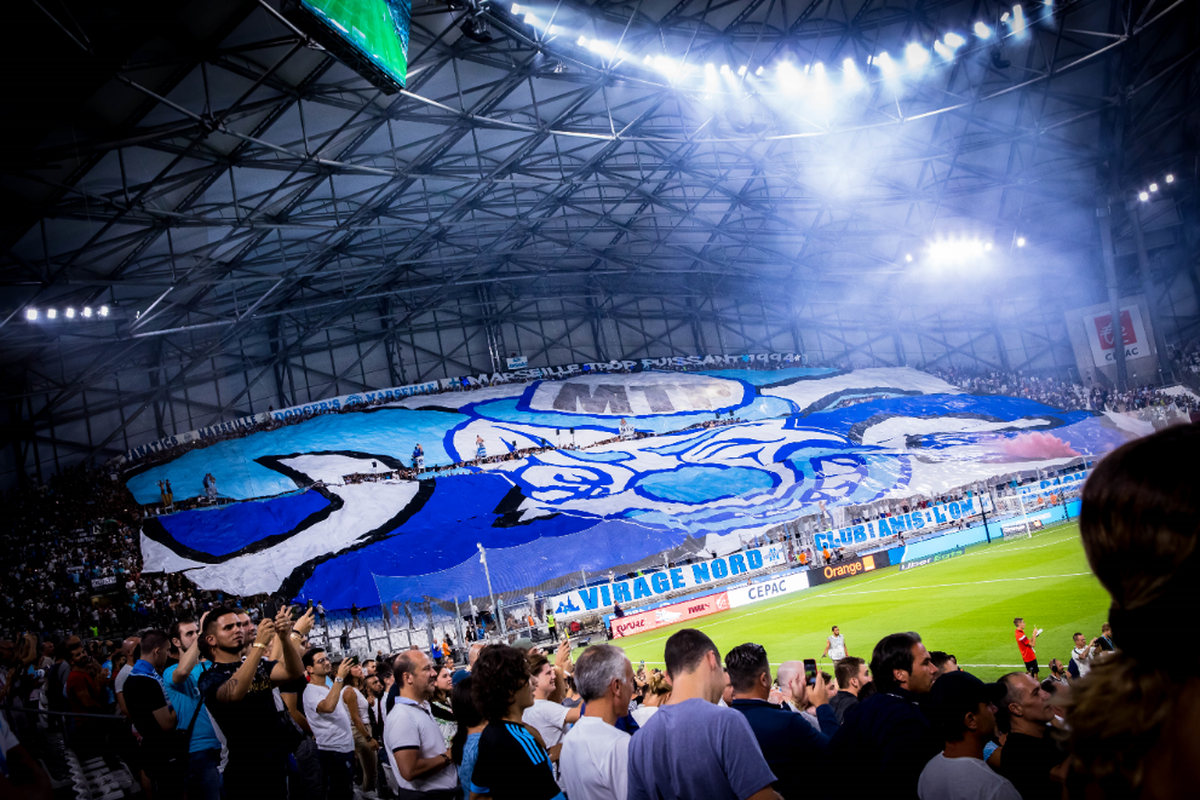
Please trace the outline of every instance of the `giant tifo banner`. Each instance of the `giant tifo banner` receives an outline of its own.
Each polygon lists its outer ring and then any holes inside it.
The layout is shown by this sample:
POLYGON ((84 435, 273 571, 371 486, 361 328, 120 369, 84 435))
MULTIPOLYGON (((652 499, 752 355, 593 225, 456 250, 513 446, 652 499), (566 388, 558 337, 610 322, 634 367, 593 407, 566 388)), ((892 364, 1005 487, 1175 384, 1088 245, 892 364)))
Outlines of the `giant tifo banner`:
POLYGON ((612 619, 611 626, 614 639, 632 635, 724 611, 730 608, 729 599, 725 591, 715 594, 612 619))
MULTIPOLYGON (((491 385, 476 391, 400 397, 345 413, 319 414, 293 424, 226 437, 124 472, 126 486, 141 504, 159 501, 159 481, 170 481, 177 502, 204 494, 203 478, 213 475, 222 504, 149 518, 142 525, 141 549, 147 572, 182 572, 198 586, 239 596, 279 592, 331 608, 437 600, 445 608, 488 597, 488 576, 497 597, 559 596, 588 576, 661 563, 661 553, 715 553, 730 572, 743 543, 818 510, 945 493, 964 485, 1093 459, 1154 428, 1127 415, 1058 409, 1024 398, 969 395, 932 375, 905 368, 842 370, 792 366, 763 370, 721 365, 711 369, 590 373, 491 385), (407 465, 420 444, 426 466, 461 464, 453 473, 425 472, 419 478, 356 482, 345 478, 407 465), (486 548, 489 574, 485 575, 476 545, 486 548), (475 461, 481 445, 488 459, 475 461)), ((955 521, 953 505, 898 523, 887 521, 887 534, 955 521)), ((628 587, 630 597, 646 592, 674 582, 670 574, 628 587)), ((958 515, 976 515, 982 508, 974 501, 958 515)), ((878 521, 861 535, 880 537, 878 521)), ((856 542, 860 534, 851 526, 844 536, 856 542)), ((834 543, 843 541, 843 531, 829 531, 834 543)), ((695 580, 690 564, 681 575, 695 580)))
POLYGON ((249 429, 272 418, 282 421, 293 418, 336 412, 355 406, 394 401, 446 391, 551 379, 565 379, 579 375, 707 368, 735 367, 740 364, 756 364, 769 366, 800 365, 807 363, 805 354, 773 352, 733 355, 680 356, 577 363, 545 368, 528 368, 526 357, 516 357, 505 360, 509 371, 448 378, 347 395, 248 416, 192 431, 176 434, 132 449, 113 460, 117 463, 132 462, 149 454, 196 441, 204 441, 237 429, 249 429))
POLYGON ((887 540, 901 533, 928 533, 943 527, 954 525, 963 520, 993 511, 990 495, 983 494, 978 496, 969 496, 964 499, 870 521, 840 529, 828 531, 814 535, 814 544, 817 549, 865 543, 874 540, 887 540))
MULTIPOLYGON (((1115 363, 1117 326, 1113 324, 1111 312, 1085 315, 1084 325, 1095 365, 1100 367, 1115 363)), ((1150 343, 1147 338, 1138 306, 1134 305, 1122 306, 1119 313, 1119 326, 1126 359, 1145 357, 1151 355, 1150 343)))
POLYGON ((610 608, 615 604, 630 604, 653 599, 667 594, 786 565, 786 553, 781 545, 766 546, 679 567, 657 571, 631 578, 579 589, 551 598, 546 605, 558 616, 593 613, 610 608))

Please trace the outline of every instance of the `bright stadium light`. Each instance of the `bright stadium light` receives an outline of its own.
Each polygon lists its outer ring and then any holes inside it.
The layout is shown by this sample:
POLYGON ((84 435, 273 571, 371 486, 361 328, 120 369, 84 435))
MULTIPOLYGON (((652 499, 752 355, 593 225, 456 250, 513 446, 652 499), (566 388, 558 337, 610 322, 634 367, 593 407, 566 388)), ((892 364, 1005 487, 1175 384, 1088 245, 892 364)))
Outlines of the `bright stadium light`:
POLYGON ((1169 184, 1173 183, 1175 180, 1175 178, 1173 174, 1169 174, 1165 176, 1165 182, 1169 184))
POLYGON ((109 309, 107 305, 102 305, 99 310, 100 317, 107 317, 109 313, 109 309))
POLYGON ((974 26, 974 32, 978 38, 986 40, 991 37, 992 31, 984 22, 977 22, 974 26))
POLYGON ((1153 193, 1159 191, 1159 186, 1157 182, 1152 182, 1149 186, 1149 191, 1153 193))
POLYGON ((519 15, 523 13, 522 8, 519 4, 515 3, 511 7, 511 13, 514 15, 519 15))
POLYGON ((983 258, 986 252, 984 244, 977 239, 947 239, 933 242, 929 245, 928 254, 932 263, 945 265, 965 263, 983 258))
POLYGON ((755 71, 755 75, 758 76, 762 76, 764 73, 765 69, 763 66, 759 66, 755 71))
POLYGON ((864 80, 853 58, 846 58, 843 63, 843 87, 851 91, 856 91, 862 88, 865 84, 864 80))
POLYGON ((34 308, 27 308, 25 314, 26 320, 36 320, 38 317, 38 311, 34 308))
POLYGON ((1150 199, 1148 191, 1143 191, 1138 194, 1139 201, 1146 202, 1150 199))
POLYGON ((984 250, 990 252, 993 248, 993 244, 990 242, 988 242, 984 244, 984 250))
POLYGON ((1013 33, 1019 36, 1024 34, 1026 30, 1026 21, 1022 5, 1018 4, 1013 7, 1012 26, 1013 33))
POLYGON ((69 319, 73 319, 75 316, 75 309, 72 307, 68 307, 65 312, 65 316, 69 319))
POLYGON ((935 52, 945 60, 949 61, 953 59, 954 53, 946 44, 939 40, 934 42, 933 48, 935 52))
POLYGON ((871 63, 879 68, 885 77, 893 77, 897 71, 896 65, 887 52, 885 51, 878 54, 872 58, 871 63))
POLYGON ((953 50, 955 50, 964 45, 966 41, 964 37, 956 33, 952 32, 946 34, 943 38, 945 45, 953 50))
POLYGON ((783 61, 777 66, 778 80, 781 87, 785 93, 797 93, 803 88, 803 75, 789 62, 783 61))
POLYGON ((576 44, 581 47, 587 47, 588 41, 586 37, 581 35, 577 40, 576 44))
POLYGON ((57 312, 55 308, 51 308, 47 310, 47 319, 55 319, 57 316, 57 312))
POLYGON ((748 67, 745 65, 743 65, 738 68, 737 72, 738 76, 745 76, 748 71, 748 67))
POLYGON ((916 68, 920 68, 929 62, 930 58, 929 51, 919 44, 914 42, 909 44, 906 48, 905 53, 906 60, 911 67, 916 68))
POLYGON ((91 307, 84 307, 82 314, 85 318, 91 318, 93 314, 93 311, 91 307))
POLYGON ((906 254, 905 258, 906 262, 912 262, 913 258, 912 254, 906 254))
POLYGON ((1016 241, 1018 247, 1025 247, 1027 242, 1026 238, 1022 236, 1023 237, 1018 237, 1017 242, 1016 241))
POLYGON ((730 76, 732 73, 730 68, 728 64, 724 64, 720 69, 721 75, 726 76, 730 76))

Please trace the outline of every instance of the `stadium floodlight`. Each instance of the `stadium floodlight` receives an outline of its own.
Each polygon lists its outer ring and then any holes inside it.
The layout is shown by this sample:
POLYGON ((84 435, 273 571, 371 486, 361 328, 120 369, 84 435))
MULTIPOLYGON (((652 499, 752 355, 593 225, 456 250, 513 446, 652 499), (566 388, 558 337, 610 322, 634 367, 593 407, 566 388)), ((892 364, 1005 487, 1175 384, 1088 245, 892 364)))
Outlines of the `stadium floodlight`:
POLYGON ((953 59, 954 53, 949 47, 939 40, 934 42, 933 47, 934 51, 945 60, 949 61, 953 59))
POLYGON ((576 44, 581 47, 587 47, 588 41, 586 37, 581 35, 577 40, 576 44))
POLYGON ((906 47, 905 56, 910 67, 919 68, 927 64, 931 58, 928 50, 916 42, 910 44, 906 47))
POLYGON ((31 320, 36 320, 38 317, 38 311, 34 308, 27 308, 25 314, 26 319, 31 320))
POLYGON ((764 74, 765 68, 762 66, 760 66, 756 69, 755 74, 757 76, 761 76, 764 74))
POLYGON ((974 32, 978 38, 986 40, 991 37, 992 31, 984 22, 977 22, 974 26, 974 32))
POLYGON ((537 28, 543 28, 546 24, 531 12, 524 12, 524 19, 525 23, 537 28))
POLYGON ((511 13, 514 15, 519 15, 523 13, 522 6, 514 2, 511 7, 511 13))
POLYGON ((843 63, 843 86, 850 91, 856 91, 862 88, 865 84, 864 80, 853 58, 846 58, 843 63))
POLYGON ((990 242, 988 242, 984 244, 984 250, 990 252, 993 248, 993 244, 990 242))
POLYGON ((1159 186, 1157 182, 1152 182, 1149 186, 1149 191, 1153 193, 1159 191, 1159 186))
POLYGON ((782 89, 786 93, 795 93, 801 91, 803 84, 803 75, 790 62, 784 61, 777 66, 778 79, 782 89))
POLYGON ((737 72, 738 76, 745 76, 748 71, 748 67, 745 65, 743 65, 738 68, 737 72))
POLYGON ((75 309, 72 307, 68 307, 65 311, 65 316, 69 319, 73 319, 75 316, 75 309))
POLYGON ((109 309, 107 305, 102 305, 99 310, 99 315, 102 317, 107 317, 109 313, 109 309))
POLYGON ((57 312, 55 308, 51 308, 47 310, 47 319, 55 319, 57 316, 57 312))
POLYGON ((726 76, 730 76, 732 73, 730 68, 728 64, 724 64, 720 69, 721 75, 726 76))
POLYGON ((84 307, 82 314, 85 318, 91 318, 93 314, 93 311, 91 307, 84 307))
POLYGON ((883 51, 871 58, 871 63, 879 68, 886 78, 894 77, 897 73, 897 68, 895 63, 886 51, 883 51))
POLYGON ((1027 242, 1026 237, 1020 236, 1022 237, 1018 237, 1017 242, 1016 241, 1018 247, 1025 247, 1027 242))
POLYGON ((905 259, 908 263, 913 261, 913 257, 911 253, 910 254, 906 254, 905 259))
POLYGON ((1026 21, 1022 5, 1018 4, 1013 6, 1012 19, 1012 31, 1018 36, 1022 36, 1026 30, 1026 21))
POLYGON ((1139 200, 1146 203, 1149 199, 1149 193, 1146 191, 1141 191, 1138 195, 1139 200))
POLYGON ((1174 175, 1172 174, 1167 174, 1165 177, 1165 182, 1169 184, 1173 183, 1175 179, 1174 175))
POLYGON ((984 256, 985 250, 983 243, 977 239, 949 239, 936 241, 930 244, 928 251, 931 261, 936 264, 959 264, 978 259, 984 256))
POLYGON ((964 37, 954 32, 951 32, 946 34, 943 38, 945 45, 953 50, 955 50, 964 45, 966 41, 964 37))

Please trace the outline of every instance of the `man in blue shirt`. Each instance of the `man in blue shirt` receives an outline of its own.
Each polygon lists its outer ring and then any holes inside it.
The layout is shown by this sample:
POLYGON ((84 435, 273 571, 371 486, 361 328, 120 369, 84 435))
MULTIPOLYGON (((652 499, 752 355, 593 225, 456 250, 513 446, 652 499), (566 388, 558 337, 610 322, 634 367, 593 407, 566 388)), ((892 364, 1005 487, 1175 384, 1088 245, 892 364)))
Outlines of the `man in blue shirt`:
POLYGON ((745 715, 716 705, 725 688, 725 674, 716 645, 698 629, 682 629, 671 636, 665 646, 665 662, 673 688, 670 700, 657 711, 630 741, 628 800, 681 800, 704 797, 708 800, 779 800, 772 786, 777 779, 765 760, 745 715))
POLYGON ((222 743, 206 708, 200 706, 199 678, 212 662, 201 661, 199 632, 207 616, 207 611, 198 625, 193 619, 174 622, 169 632, 177 662, 163 671, 164 689, 168 700, 177 711, 179 728, 184 729, 195 719, 189 744, 189 760, 187 777, 188 797, 200 800, 220 800, 220 766, 222 743))
POLYGON ((760 644, 747 643, 733 649, 724 657, 733 690, 732 708, 745 716, 753 731, 767 764, 776 777, 773 788, 786 798, 797 798, 815 793, 824 794, 824 788, 813 785, 825 772, 814 773, 809 765, 823 759, 828 743, 839 727, 836 715, 829 704, 829 689, 819 671, 812 687, 806 687, 804 672, 792 676, 791 695, 801 708, 809 701, 814 705, 821 730, 817 730, 789 707, 768 703, 772 682, 767 653, 760 644))

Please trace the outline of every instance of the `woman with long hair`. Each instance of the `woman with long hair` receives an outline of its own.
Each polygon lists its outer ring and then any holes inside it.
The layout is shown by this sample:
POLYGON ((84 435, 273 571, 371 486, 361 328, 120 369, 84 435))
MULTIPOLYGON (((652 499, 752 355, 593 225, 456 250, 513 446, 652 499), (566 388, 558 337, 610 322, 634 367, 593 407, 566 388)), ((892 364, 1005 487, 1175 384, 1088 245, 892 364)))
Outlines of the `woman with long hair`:
POLYGON ((374 792, 376 788, 379 743, 373 738, 370 710, 370 703, 367 696, 366 683, 362 666, 356 663, 349 671, 343 691, 343 698, 350 716, 355 752, 363 773, 362 792, 374 792))
POLYGON ((1080 522, 1081 537, 1091 568, 1112 599, 1109 617, 1115 650, 1096 663, 1087 675, 1072 684, 1072 701, 1068 714, 1070 755, 1068 787, 1073 798, 1170 798, 1190 796, 1200 784, 1200 738, 1194 734, 1200 719, 1200 637, 1191 635, 1185 621, 1200 602, 1200 481, 1194 461, 1200 452, 1200 425, 1174 426, 1118 448, 1100 462, 1084 485, 1080 522))
POLYGON ((479 742, 483 730, 487 727, 487 723, 472 697, 472 677, 468 675, 457 683, 452 689, 452 704, 457 724, 456 731, 451 741, 451 756, 458 769, 461 786, 467 791, 478 755, 479 742))
POLYGON ((453 688, 451 667, 443 665, 439 670, 436 680, 434 695, 431 701, 431 713, 447 742, 454 738, 457 728, 456 718, 452 706, 451 692, 453 688))
POLYGON ((643 704, 631 713, 640 728, 644 726, 658 709, 663 704, 669 699, 672 688, 664 673, 655 671, 650 676, 645 686, 643 704))

